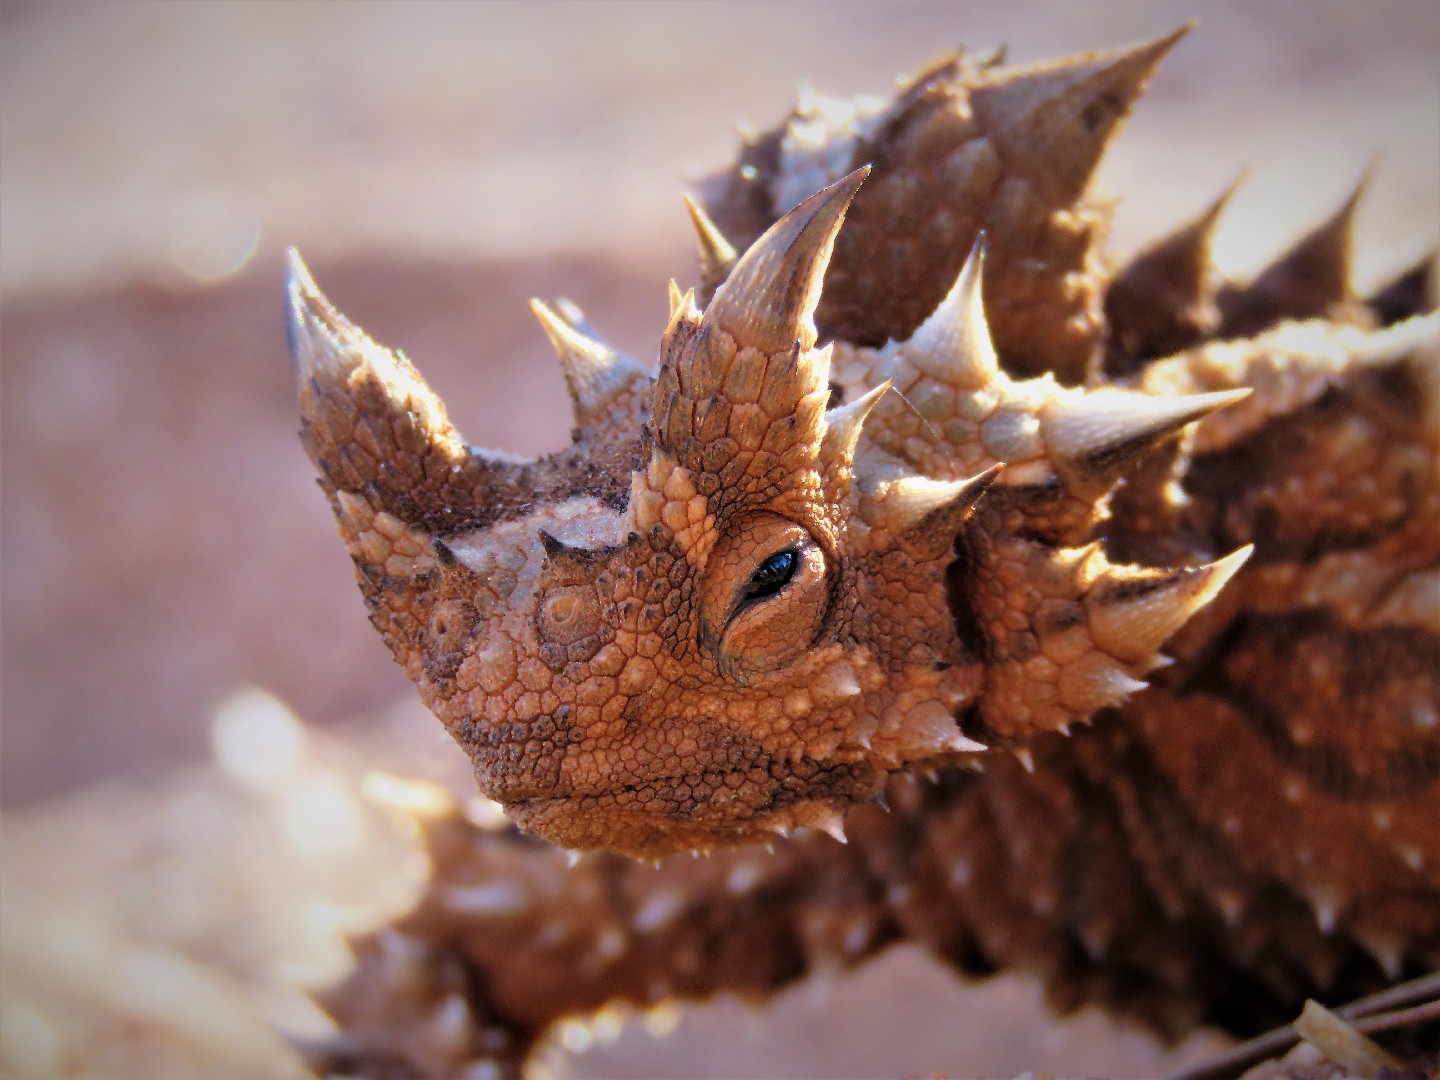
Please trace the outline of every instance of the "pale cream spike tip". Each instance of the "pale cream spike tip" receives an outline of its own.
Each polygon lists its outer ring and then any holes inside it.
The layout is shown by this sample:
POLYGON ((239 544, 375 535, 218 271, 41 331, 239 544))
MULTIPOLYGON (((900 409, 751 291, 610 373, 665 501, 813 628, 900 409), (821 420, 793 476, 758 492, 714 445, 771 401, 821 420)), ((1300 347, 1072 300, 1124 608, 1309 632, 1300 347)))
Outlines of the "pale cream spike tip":
POLYGON ((825 415, 826 431, 824 438, 827 459, 852 460, 866 419, 880 400, 892 388, 893 380, 887 380, 854 401, 828 410, 825 415))
POLYGON ((805 349, 813 346, 816 336, 813 315, 818 304, 823 276, 845 213, 871 168, 866 164, 807 199, 773 224, 739 259, 704 312, 705 323, 728 331, 741 347, 751 347, 770 355, 799 344, 805 349))
POLYGON ((685 193, 685 207, 690 213, 690 221, 696 228, 696 239, 700 249, 700 271, 708 281, 718 282, 726 276, 740 255, 714 222, 699 203, 685 193))
POLYGON ((530 305, 559 358, 572 399, 576 420, 583 424, 597 416, 622 388, 641 370, 636 363, 576 326, 576 322, 589 329, 578 308, 563 299, 556 304, 577 317, 567 322, 539 298, 531 300, 530 305))
POLYGON ((977 389, 991 384, 998 374, 999 365, 985 315, 982 286, 986 235, 982 231, 978 236, 954 284, 931 315, 912 333, 905 346, 906 354, 916 367, 941 381, 963 389, 977 389))
POLYGON ((898 533, 918 523, 931 514, 958 501, 972 504, 994 481, 1001 473, 1002 466, 996 465, 970 478, 951 481, 938 480, 922 476, 903 477, 886 484, 884 500, 888 525, 898 533))
POLYGON ((1153 587, 1134 592, 1122 587, 1116 597, 1108 601, 1103 599, 1090 610, 1089 620, 1093 638, 1101 649, 1120 660, 1136 663, 1149 659, 1170 636, 1213 599, 1253 553, 1255 545, 1247 545, 1216 562, 1191 569, 1176 570, 1169 577, 1155 582, 1153 587))
POLYGON ((296 248, 292 247, 287 250, 286 281, 286 327, 288 347, 299 378, 303 380, 323 372, 333 376, 367 363, 386 381, 407 374, 408 362, 378 345, 340 313, 318 287, 296 248))
POLYGON ((1041 419, 1042 435, 1053 459, 1072 462, 1082 462, 1127 447, 1151 443, 1251 394, 1250 387, 1175 397, 1153 396, 1125 390, 1099 390, 1083 394, 1066 395, 1047 408, 1041 419))

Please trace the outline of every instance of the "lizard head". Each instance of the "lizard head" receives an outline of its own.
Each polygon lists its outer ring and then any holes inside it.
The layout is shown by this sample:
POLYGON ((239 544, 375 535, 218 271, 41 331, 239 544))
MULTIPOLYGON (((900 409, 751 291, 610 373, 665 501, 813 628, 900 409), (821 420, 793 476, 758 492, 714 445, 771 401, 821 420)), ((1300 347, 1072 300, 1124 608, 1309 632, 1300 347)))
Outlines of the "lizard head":
POLYGON ((802 825, 839 833, 845 807, 876 797, 889 774, 917 762, 977 755, 991 744, 1025 755, 1034 736, 1063 729, 1143 687, 1163 641, 1214 595, 1247 555, 1171 569, 1110 564, 1097 540, 1110 490, 1144 453, 1245 390, 1172 397, 1010 378, 999 366, 982 304, 980 244, 935 312, 902 343, 818 345, 814 315, 840 223, 869 169, 856 170, 798 204, 738 256, 694 205, 704 261, 724 276, 703 312, 674 286, 655 375, 601 343, 574 308, 534 307, 561 360, 577 420, 569 448, 532 462, 466 446, 411 363, 372 341, 331 307, 296 257, 290 276, 290 339, 300 378, 302 439, 329 496, 375 625, 432 710, 471 757, 480 788, 524 827, 568 848, 604 848, 647 857, 764 839, 802 825))
POLYGON ((430 706, 473 759, 479 786, 523 826, 569 848, 605 847, 647 856, 750 840, 801 825, 836 828, 842 807, 874 796, 889 771, 939 751, 978 751, 953 718, 977 690, 978 664, 957 636, 944 584, 962 522, 997 471, 950 482, 894 473, 857 480, 856 443, 885 386, 831 409, 830 348, 817 348, 813 314, 836 233, 866 170, 859 170, 799 205, 746 251, 703 313, 676 291, 655 377, 593 339, 582 321, 536 306, 565 367, 578 419, 572 448, 532 463, 466 447, 413 365, 371 341, 330 306, 296 258, 290 280, 291 345, 299 368, 303 439, 339 521, 375 624, 430 706))

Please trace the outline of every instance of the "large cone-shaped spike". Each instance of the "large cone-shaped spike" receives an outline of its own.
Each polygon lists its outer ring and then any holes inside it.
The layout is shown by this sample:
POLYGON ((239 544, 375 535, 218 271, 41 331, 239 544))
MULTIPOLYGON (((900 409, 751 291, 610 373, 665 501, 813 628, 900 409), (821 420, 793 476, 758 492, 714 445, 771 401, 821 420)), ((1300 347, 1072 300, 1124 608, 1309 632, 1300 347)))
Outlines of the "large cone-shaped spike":
POLYGON ((888 536, 897 536, 941 509, 950 508, 966 514, 1000 475, 1003 466, 994 466, 972 477, 955 481, 938 480, 922 476, 907 476, 883 482, 868 499, 873 505, 865 516, 874 522, 874 526, 888 536))
POLYGON ((880 400, 892 388, 892 380, 887 380, 851 403, 828 410, 825 415, 826 429, 822 446, 821 461, 827 467, 846 465, 853 461, 856 447, 866 419, 880 400))
POLYGON ((817 339, 813 317, 834 241, 851 200, 870 171, 866 165, 810 197, 769 228, 741 257, 704 312, 704 325, 727 331, 741 347, 750 347, 769 355, 788 349, 798 341, 802 349, 809 349, 817 339))
POLYGON ((739 257, 736 250, 695 200, 686 194, 684 201, 697 234, 701 280, 704 290, 710 294, 726 279, 739 257))
POLYGON ((983 233, 976 241, 954 285, 929 318, 916 329, 904 346, 906 355, 918 369, 946 384, 961 390, 975 390, 991 385, 999 372, 998 360, 985 317, 982 290, 984 239, 983 233))
POLYGON ((1190 28, 1188 24, 1167 35, 1120 50, 1086 54, 1036 66, 1006 70, 973 90, 970 103, 982 125, 999 141, 1010 166, 1045 188, 1062 204, 1070 202, 1084 190, 1114 130, 1142 91, 1158 62, 1190 28))
POLYGON ((1219 299, 1224 319, 1224 333, 1229 336, 1254 333, 1282 319, 1296 320, 1335 314, 1335 308, 1353 301, 1352 272, 1354 219, 1373 170, 1372 163, 1338 209, 1285 252, 1246 287, 1224 291, 1219 299))
POLYGON ((287 334, 299 381, 302 442, 330 492, 360 495, 374 512, 382 512, 428 531, 445 531, 471 524, 486 505, 518 496, 518 486, 512 473, 520 467, 512 459, 487 457, 466 447, 447 417, 445 407, 406 358, 380 346, 338 313, 317 287, 297 252, 291 249, 287 272, 287 334))
POLYGON ((645 376, 639 364, 596 339, 579 331, 540 300, 532 299, 531 305, 560 360, 571 399, 577 426, 583 429, 603 417, 616 397, 645 376))
POLYGON ((1239 389, 1176 397, 1156 397, 1123 390, 1103 389, 1082 393, 1068 393, 1051 402, 1041 415, 1040 428, 1052 465, 1075 494, 1099 494, 1108 489, 1120 475, 1150 448, 1187 425, 1250 394, 1248 388, 1239 389))
POLYGON ((1253 552, 1253 545, 1249 545, 1214 563, 1194 568, 1166 570, 1117 569, 1091 589, 1085 599, 1088 624, 1095 644, 1107 654, 1125 663, 1153 664, 1158 648, 1192 616, 1213 598, 1253 552))
MULTIPOLYGON (((1106 295, 1106 311, 1115 345, 1131 360, 1167 355, 1193 344, 1218 326, 1219 313, 1214 300, 1212 239, 1222 212, 1244 177, 1237 177, 1205 211, 1187 225, 1136 255, 1111 285, 1106 295)), ((1111 373, 1128 373, 1134 365, 1118 368, 1112 364, 1111 373)))

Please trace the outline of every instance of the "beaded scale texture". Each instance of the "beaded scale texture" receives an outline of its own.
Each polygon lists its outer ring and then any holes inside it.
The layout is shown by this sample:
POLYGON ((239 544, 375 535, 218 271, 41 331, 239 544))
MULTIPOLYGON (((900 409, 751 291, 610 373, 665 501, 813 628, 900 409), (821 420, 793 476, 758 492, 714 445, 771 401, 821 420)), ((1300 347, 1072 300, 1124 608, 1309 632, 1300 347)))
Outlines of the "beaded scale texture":
POLYGON ((1111 206, 1089 183, 1104 149, 1178 32, 1134 47, 1023 67, 960 54, 943 57, 885 101, 807 95, 689 203, 700 240, 700 288, 672 294, 656 371, 613 350, 569 303, 533 306, 561 361, 575 410, 571 446, 535 462, 467 446, 414 366, 336 313, 293 257, 288 305, 305 445, 336 515, 374 625, 517 828, 473 824, 457 806, 426 819, 434 879, 415 913, 358 944, 358 971, 324 998, 346 1033, 323 1060, 338 1073, 449 1076, 481 1060, 517 1072, 549 1024, 618 999, 639 1005, 728 991, 761 997, 819 967, 854 964, 896 940, 916 942, 968 975, 1015 967, 1040 975, 1057 1010, 1096 1002, 1173 1037, 1205 1021, 1246 1033, 1293 1017, 1307 996, 1340 1001, 1440 965, 1440 338, 1428 265, 1364 299, 1350 285, 1352 199, 1249 283, 1219 283, 1208 250, 1225 198, 1119 267, 1101 250, 1111 206))

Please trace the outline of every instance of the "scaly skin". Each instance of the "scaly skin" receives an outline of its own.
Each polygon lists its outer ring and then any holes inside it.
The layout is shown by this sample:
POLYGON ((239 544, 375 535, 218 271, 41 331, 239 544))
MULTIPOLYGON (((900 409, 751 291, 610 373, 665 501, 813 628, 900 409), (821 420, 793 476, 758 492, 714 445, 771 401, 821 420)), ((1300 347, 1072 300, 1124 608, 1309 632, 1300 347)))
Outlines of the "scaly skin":
POLYGON ((804 102, 691 205, 700 239, 705 309, 674 287, 656 375, 601 343, 574 308, 535 308, 561 359, 576 411, 572 447, 532 463, 466 447, 416 370, 337 314, 295 259, 289 304, 305 443, 334 509, 374 623, 429 705, 473 760, 478 784, 524 830, 561 846, 645 857, 716 850, 712 862, 650 869, 607 854, 565 872, 551 848, 474 831, 456 812, 436 823, 436 885, 417 914, 361 947, 361 971, 331 1003, 351 1035, 335 1066, 445 1074, 480 1056, 516 1066, 550 1021, 616 997, 642 1003, 727 989, 768 992, 818 963, 852 963, 899 936, 922 942, 969 973, 1016 965, 1041 972, 1060 1008, 1097 1000, 1173 1034, 1204 1018, 1242 1030, 1291 1015, 1304 995, 1343 996, 1440 962, 1440 397, 1435 318, 1409 279, 1367 304, 1348 285, 1353 202, 1251 283, 1216 288, 1207 251, 1221 203, 1111 276, 1098 248, 1109 210, 1088 185, 1103 148, 1176 34, 1132 48, 1018 69, 945 57, 882 108, 804 102), (453 899, 485 881, 509 881, 523 898, 502 911, 453 899), (736 848, 808 825, 843 837, 852 845, 802 836, 771 857, 736 848), (666 897, 663 919, 646 917, 645 892, 666 897))

